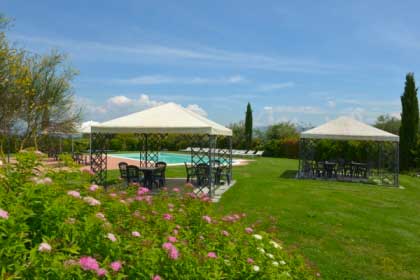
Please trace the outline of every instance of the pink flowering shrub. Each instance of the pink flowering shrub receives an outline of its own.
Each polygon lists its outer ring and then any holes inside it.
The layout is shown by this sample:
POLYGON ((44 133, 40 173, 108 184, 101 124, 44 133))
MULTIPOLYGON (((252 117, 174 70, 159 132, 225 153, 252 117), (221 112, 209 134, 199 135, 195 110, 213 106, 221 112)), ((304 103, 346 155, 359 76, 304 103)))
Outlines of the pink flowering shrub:
POLYGON ((27 171, 25 176, 11 172, 10 176, 16 176, 16 185, 8 181, 6 186, 0 181, 0 254, 1 278, 40 279, 166 279, 312 279, 316 278, 301 257, 288 253, 274 236, 246 223, 245 214, 219 215, 207 197, 194 195, 191 188, 179 188, 174 191, 163 191, 153 196, 147 189, 131 186, 123 191, 112 189, 105 192, 101 186, 93 188, 84 172, 52 172, 46 175, 52 180, 50 185, 38 185, 31 181, 31 172, 27 171), (112 198, 109 193, 116 193, 112 198))

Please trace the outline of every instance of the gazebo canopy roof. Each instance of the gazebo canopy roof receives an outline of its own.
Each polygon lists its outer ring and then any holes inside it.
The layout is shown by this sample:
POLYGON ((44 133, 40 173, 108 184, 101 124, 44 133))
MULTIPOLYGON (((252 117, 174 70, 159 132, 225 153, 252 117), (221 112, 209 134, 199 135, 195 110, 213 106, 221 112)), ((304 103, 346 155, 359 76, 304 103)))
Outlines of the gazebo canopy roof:
POLYGON ((206 118, 195 113, 174 103, 168 103, 131 114, 98 124, 91 127, 92 133, 144 133, 148 134, 157 133, 188 134, 201 134, 218 135, 231 136, 233 131, 206 118))
POLYGON ((308 130, 301 133, 301 138, 318 139, 348 140, 376 141, 382 141, 399 142, 399 136, 390 133, 379 129, 361 122, 349 117, 341 117, 314 128, 308 130))

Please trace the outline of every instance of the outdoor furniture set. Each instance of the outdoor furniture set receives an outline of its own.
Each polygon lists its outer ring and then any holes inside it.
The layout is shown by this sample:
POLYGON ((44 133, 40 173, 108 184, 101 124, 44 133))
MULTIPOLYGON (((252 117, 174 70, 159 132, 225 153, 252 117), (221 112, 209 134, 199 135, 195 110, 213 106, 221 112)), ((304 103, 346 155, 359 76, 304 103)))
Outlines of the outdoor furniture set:
POLYGON ((163 162, 158 162, 153 166, 149 166, 145 167, 143 166, 139 167, 134 165, 129 165, 125 162, 120 162, 119 165, 120 176, 124 181, 127 185, 131 183, 137 183, 141 184, 145 187, 151 189, 154 187, 159 188, 165 185, 166 178, 165 175, 167 163, 163 162))

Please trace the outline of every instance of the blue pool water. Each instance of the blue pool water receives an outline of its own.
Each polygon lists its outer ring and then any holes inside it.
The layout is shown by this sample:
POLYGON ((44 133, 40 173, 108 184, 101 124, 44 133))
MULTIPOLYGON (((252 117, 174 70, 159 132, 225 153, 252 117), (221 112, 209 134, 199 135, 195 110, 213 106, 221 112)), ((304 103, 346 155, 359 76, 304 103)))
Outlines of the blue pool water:
MULTIPOLYGON (((163 153, 159 153, 159 161, 162 161, 167 163, 168 164, 182 164, 185 162, 189 163, 191 161, 191 157, 190 154, 180 154, 176 153, 162 152, 163 153)), ((109 154, 114 157, 123 158, 127 159, 140 160, 140 156, 139 153, 124 153, 120 154, 109 154)), ((204 160, 208 161, 207 156, 204 160)))

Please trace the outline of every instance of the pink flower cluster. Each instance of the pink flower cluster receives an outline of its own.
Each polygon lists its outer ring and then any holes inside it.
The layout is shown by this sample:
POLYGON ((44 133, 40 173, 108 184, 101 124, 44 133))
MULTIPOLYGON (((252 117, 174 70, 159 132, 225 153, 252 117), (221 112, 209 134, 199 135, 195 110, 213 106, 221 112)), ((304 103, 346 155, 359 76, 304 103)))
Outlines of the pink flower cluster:
POLYGON ((140 237, 141 236, 139 232, 137 231, 133 231, 132 234, 133 237, 140 237))
POLYGON ((207 257, 212 258, 217 258, 217 256, 215 252, 209 252, 207 255, 207 257))
POLYGON ((79 263, 82 269, 84 270, 88 270, 95 271, 99 277, 104 276, 105 276, 107 272, 105 269, 99 267, 99 265, 95 258, 89 257, 90 256, 80 257, 79 263))
POLYGON ((149 192, 150 191, 149 189, 144 187, 140 187, 137 192, 138 193, 136 194, 140 196, 145 194, 149 192))
POLYGON ((210 224, 212 221, 211 217, 210 217, 206 215, 201 218, 206 221, 206 222, 210 224))
POLYGON ((83 198, 85 202, 86 201, 89 205, 93 206, 96 206, 101 204, 100 201, 97 200, 92 197, 88 196, 83 198))
POLYGON ((108 233, 107 236, 107 238, 113 242, 116 242, 117 240, 116 236, 112 233, 108 233))
POLYGON ((200 196, 200 200, 204 202, 208 202, 212 200, 211 199, 208 195, 204 194, 200 196))
POLYGON ((112 270, 116 272, 120 270, 122 267, 122 263, 119 261, 115 261, 111 263, 110 266, 112 270))
POLYGON ((38 251, 43 252, 47 252, 51 251, 52 248, 51 247, 48 243, 44 242, 40 244, 38 248, 38 251))
POLYGON ((193 199, 197 198, 197 195, 195 193, 191 192, 187 193, 188 196, 193 199))
POLYGON ((48 177, 41 179, 36 179, 38 178, 34 179, 34 180, 36 184, 43 184, 47 185, 52 184, 52 179, 48 177))
POLYGON ((172 243, 168 242, 167 242, 163 244, 162 248, 168 253, 168 257, 174 260, 177 260, 179 257, 179 253, 177 249, 172 243))
POLYGON ((178 242, 177 241, 176 237, 170 236, 167 238, 169 242, 174 243, 178 242))
POLYGON ((223 235, 227 237, 228 235, 229 237, 229 233, 225 230, 222 230, 221 234, 222 232, 222 236, 223 235))
POLYGON ((146 196, 141 195, 137 195, 135 198, 135 200, 140 201, 145 201, 149 204, 152 204, 152 196, 150 195, 144 195, 146 196))
POLYGON ((79 263, 82 269, 85 270, 93 270, 95 271, 99 269, 99 265, 95 258, 94 258, 87 256, 85 257, 81 257, 79 261, 79 263))
POLYGON ((104 214, 100 212, 99 211, 96 215, 96 217, 102 220, 106 220, 106 218, 104 214))
POLYGON ((247 227, 246 229, 245 227, 245 232, 249 234, 251 234, 253 231, 253 229, 249 227, 247 227))
POLYGON ((87 173, 92 176, 96 174, 95 173, 93 170, 89 169, 83 169, 83 172, 87 173))
POLYGON ((93 192, 99 189, 99 186, 95 184, 93 184, 89 187, 89 191, 92 191, 93 192))
POLYGON ((167 213, 166 213, 164 214, 163 215, 163 219, 168 220, 172 220, 172 215, 167 213))
POLYGON ((235 214, 226 216, 221 219, 226 222, 231 222, 233 223, 238 221, 242 218, 246 216, 244 213, 242 214, 235 214))
POLYGON ((7 219, 9 218, 9 213, 6 211, 0 208, 0 218, 7 219))
POLYGON ((81 198, 81 196, 79 192, 72 190, 70 191, 68 191, 67 194, 76 198, 81 198))

